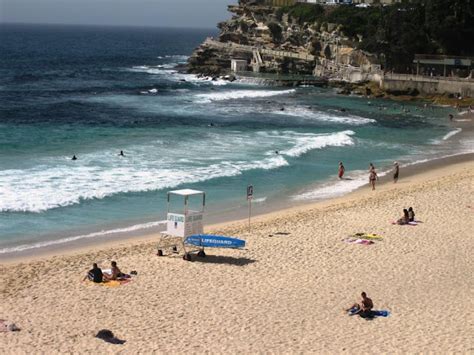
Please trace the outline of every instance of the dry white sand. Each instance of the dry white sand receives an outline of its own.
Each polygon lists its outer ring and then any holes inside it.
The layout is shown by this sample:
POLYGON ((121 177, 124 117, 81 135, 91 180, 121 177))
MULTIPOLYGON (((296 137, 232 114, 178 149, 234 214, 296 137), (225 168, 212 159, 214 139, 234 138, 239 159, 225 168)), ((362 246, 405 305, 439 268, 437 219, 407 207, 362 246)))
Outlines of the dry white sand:
POLYGON ((474 223, 474 165, 471 161, 403 179, 397 185, 387 184, 374 192, 367 189, 337 200, 276 213, 259 218, 249 236, 244 222, 220 226, 212 231, 247 239, 247 251, 208 249, 208 258, 189 263, 178 257, 156 257, 155 242, 130 243, 71 255, 50 257, 43 260, 1 265, 0 318, 13 320, 23 329, 18 332, 0 333, 0 353, 146 353, 153 352, 231 353, 396 352, 473 352, 474 316, 474 223), (95 260, 105 267, 115 259, 124 271, 137 270, 138 274, 131 283, 115 288, 83 284, 80 280, 95 260), (341 310, 357 300, 361 291, 366 291, 375 303, 375 308, 390 310, 391 316, 368 321, 358 317, 349 317, 341 310), (384 240, 369 246, 347 244, 340 240, 354 232, 370 232, 384 235, 384 240), (402 209, 413 205, 417 217, 424 222, 416 227, 393 225, 389 222, 401 216, 402 209), (92 336, 101 328, 110 328, 118 337, 128 341, 123 345, 110 345, 92 336), (287 231, 290 235, 274 235, 287 231))

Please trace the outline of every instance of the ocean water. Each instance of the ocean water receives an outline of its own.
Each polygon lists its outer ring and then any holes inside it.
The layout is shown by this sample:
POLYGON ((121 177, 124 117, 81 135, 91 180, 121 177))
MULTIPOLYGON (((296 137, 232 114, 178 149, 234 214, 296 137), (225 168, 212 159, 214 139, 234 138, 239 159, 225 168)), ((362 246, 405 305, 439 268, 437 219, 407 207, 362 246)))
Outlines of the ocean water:
POLYGON ((157 229, 166 214, 166 191, 185 187, 207 191, 208 220, 235 214, 246 205, 245 191, 248 184, 254 184, 256 212, 275 206, 328 198, 349 192, 366 183, 368 162, 373 162, 381 174, 387 172, 394 160, 409 164, 472 150, 472 142, 462 138, 462 132, 447 123, 448 108, 424 108, 422 104, 410 104, 339 95, 332 89, 263 86, 247 81, 229 83, 221 80, 214 81, 180 73, 174 69, 176 65, 185 63, 192 50, 208 36, 216 34, 214 30, 54 26, 0 25, 0 254, 32 249, 79 240, 108 238, 117 234, 157 229), (349 180, 340 181, 336 178, 338 161, 344 162, 349 180))

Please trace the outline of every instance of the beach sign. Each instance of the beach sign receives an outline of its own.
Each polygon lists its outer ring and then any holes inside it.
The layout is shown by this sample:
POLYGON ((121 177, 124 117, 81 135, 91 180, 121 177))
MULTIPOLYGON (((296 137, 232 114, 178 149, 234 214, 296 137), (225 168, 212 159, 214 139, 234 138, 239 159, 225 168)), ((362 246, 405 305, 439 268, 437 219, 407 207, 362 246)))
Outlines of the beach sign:
POLYGON ((253 198, 254 191, 253 189, 253 185, 248 185, 247 188, 247 192, 248 210, 248 218, 249 234, 251 230, 251 202, 253 198))
POLYGON ((253 185, 248 185, 247 188, 247 199, 249 200, 253 198, 253 185))
POLYGON ((196 234, 188 237, 184 240, 184 244, 192 245, 197 247, 218 248, 231 248, 236 249, 245 247, 245 241, 237 238, 228 237, 217 235, 200 234, 196 234))

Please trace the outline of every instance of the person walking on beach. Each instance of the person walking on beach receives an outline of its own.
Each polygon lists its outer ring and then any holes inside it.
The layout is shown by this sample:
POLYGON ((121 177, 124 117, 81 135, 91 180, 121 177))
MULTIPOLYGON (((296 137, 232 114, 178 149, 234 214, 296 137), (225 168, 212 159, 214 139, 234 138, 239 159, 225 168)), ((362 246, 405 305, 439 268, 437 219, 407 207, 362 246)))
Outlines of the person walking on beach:
POLYGON ((375 168, 373 164, 374 163, 369 163, 369 172, 372 172, 370 171, 375 170, 375 168))
POLYGON ((394 164, 394 170, 393 179, 394 183, 397 183, 399 176, 399 166, 398 162, 395 161, 394 164))
POLYGON ((342 162, 342 161, 339 162, 339 166, 338 175, 339 179, 342 179, 345 172, 345 168, 342 162))
POLYGON ((369 182, 372 187, 372 190, 375 190, 375 183, 378 177, 377 176, 377 172, 376 174, 375 168, 374 168, 370 170, 369 175, 369 182))

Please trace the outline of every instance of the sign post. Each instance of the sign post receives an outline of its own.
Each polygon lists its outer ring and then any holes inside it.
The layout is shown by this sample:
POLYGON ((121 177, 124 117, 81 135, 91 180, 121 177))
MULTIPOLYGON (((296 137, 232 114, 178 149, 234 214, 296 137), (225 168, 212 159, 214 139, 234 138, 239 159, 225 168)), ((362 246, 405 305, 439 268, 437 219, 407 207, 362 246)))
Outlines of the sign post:
POLYGON ((251 230, 251 203, 253 196, 253 185, 248 185, 247 188, 247 197, 249 213, 248 216, 248 218, 249 234, 251 230))

